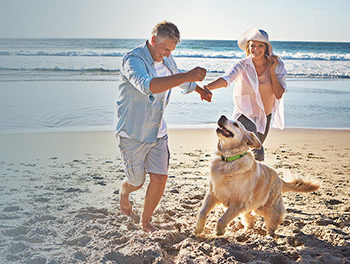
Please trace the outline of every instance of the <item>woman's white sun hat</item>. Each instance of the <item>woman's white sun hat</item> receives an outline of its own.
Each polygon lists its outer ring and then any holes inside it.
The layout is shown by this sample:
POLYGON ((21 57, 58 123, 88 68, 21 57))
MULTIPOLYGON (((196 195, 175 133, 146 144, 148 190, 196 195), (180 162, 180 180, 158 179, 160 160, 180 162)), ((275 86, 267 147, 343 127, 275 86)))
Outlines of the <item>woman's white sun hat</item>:
POLYGON ((246 43, 251 40, 253 40, 263 42, 267 44, 269 49, 269 55, 271 56, 273 53, 271 43, 269 42, 269 38, 267 33, 263 30, 261 29, 253 28, 249 30, 248 30, 241 35, 237 42, 240 49, 241 49, 244 51, 246 51, 246 43))

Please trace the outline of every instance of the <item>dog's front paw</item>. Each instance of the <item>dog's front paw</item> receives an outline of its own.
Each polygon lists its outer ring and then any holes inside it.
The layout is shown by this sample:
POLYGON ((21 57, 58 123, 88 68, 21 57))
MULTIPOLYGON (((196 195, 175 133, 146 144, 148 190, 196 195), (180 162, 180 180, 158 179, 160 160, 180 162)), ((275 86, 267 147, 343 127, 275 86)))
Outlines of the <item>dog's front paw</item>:
POLYGON ((217 236, 220 236, 224 235, 225 231, 225 227, 222 227, 218 225, 216 231, 217 236))
POLYGON ((216 235, 219 236, 223 236, 225 232, 225 230, 217 230, 216 235))
POLYGON ((197 235, 203 232, 204 227, 204 223, 202 223, 198 222, 196 225, 195 231, 195 235, 196 233, 197 235))
POLYGON ((195 234, 198 235, 202 233, 203 231, 203 227, 196 227, 195 230, 195 234))
POLYGON ((204 227, 205 223, 205 219, 199 218, 197 221, 196 227, 195 230, 195 234, 199 234, 203 232, 204 227))
POLYGON ((267 233, 267 237, 272 239, 276 239, 278 237, 275 233, 275 230, 268 230, 267 233))

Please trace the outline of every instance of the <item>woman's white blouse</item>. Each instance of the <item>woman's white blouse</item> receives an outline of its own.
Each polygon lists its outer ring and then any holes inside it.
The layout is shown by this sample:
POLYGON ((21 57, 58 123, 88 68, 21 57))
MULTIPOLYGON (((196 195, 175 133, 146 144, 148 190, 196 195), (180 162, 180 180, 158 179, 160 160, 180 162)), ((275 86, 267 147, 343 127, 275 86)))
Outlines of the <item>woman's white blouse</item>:
MULTIPOLYGON (((258 77, 250 55, 234 64, 232 68, 221 77, 227 81, 227 87, 235 80, 234 93, 233 91, 234 108, 232 116, 233 119, 237 119, 242 113, 255 124, 259 133, 264 133, 267 120, 259 90, 259 84, 258 77)), ((274 105, 272 110, 273 116, 273 121, 272 126, 280 129, 284 129, 284 102, 283 97, 280 99, 275 99, 274 105)), ((282 87, 286 90, 286 80, 287 72, 282 61, 278 58, 278 64, 275 70, 276 75, 282 87)))

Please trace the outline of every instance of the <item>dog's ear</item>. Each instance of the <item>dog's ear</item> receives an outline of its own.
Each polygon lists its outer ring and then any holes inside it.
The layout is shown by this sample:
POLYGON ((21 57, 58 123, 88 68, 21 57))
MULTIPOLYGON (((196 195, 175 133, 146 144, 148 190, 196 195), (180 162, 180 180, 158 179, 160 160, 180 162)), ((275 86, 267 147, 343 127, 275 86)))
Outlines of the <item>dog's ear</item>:
POLYGON ((260 141, 257 137, 253 132, 247 132, 246 134, 245 132, 245 137, 247 141, 247 145, 251 147, 253 149, 260 149, 261 147, 261 143, 260 141))

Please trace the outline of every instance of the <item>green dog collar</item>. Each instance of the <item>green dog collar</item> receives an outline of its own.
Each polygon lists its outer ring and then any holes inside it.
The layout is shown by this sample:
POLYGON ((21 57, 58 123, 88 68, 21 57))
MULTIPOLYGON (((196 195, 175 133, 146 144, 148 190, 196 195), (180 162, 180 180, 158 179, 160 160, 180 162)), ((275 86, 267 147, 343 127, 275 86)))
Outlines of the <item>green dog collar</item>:
POLYGON ((246 151, 246 153, 234 155, 235 156, 227 157, 221 156, 221 158, 223 161, 230 162, 234 161, 246 155, 247 153, 246 151))

